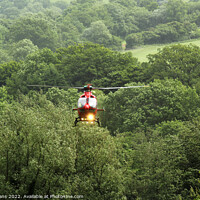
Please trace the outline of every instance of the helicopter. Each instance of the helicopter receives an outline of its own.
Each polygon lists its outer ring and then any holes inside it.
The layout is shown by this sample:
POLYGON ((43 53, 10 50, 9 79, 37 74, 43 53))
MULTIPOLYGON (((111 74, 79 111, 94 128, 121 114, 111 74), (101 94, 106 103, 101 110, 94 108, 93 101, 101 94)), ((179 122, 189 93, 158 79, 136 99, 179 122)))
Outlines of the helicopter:
MULTIPOLYGON (((88 123, 88 122, 92 123, 97 122, 100 127, 100 123, 99 118, 96 117, 97 113, 97 111, 104 111, 104 109, 98 109, 97 106, 97 102, 96 95, 95 97, 92 93, 92 90, 93 88, 91 84, 89 84, 83 87, 84 92, 83 96, 82 94, 78 100, 77 108, 73 109, 73 111, 76 110, 78 111, 78 116, 75 120, 74 123, 75 127, 79 121, 80 123, 80 121, 88 123)), ((77 87, 74 88, 78 89, 82 89, 83 88, 77 87)))
MULTIPOLYGON (((117 90, 123 88, 134 88, 145 87, 149 87, 148 85, 140 86, 134 86, 116 87, 105 87, 107 88, 99 87, 94 87, 90 84, 88 84, 83 87, 70 87, 77 89, 82 90, 85 92, 78 98, 77 108, 72 109, 73 111, 77 110, 78 112, 78 117, 76 117, 74 122, 74 126, 76 126, 78 122, 83 122, 94 124, 94 123, 98 123, 98 126, 100 126, 100 121, 98 117, 97 116, 97 112, 100 111, 106 111, 103 109, 98 109, 97 106, 97 100, 96 96, 92 94, 92 90, 96 89, 99 90, 117 90)), ((36 87, 52 87, 65 88, 65 86, 57 86, 39 85, 29 85, 27 86, 36 87)))

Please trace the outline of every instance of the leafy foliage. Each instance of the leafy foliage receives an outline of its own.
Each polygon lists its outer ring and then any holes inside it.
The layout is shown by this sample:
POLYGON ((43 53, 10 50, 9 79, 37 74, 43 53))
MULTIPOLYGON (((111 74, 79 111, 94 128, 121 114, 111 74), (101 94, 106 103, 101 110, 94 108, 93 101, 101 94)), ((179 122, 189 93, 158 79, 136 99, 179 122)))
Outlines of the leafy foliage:
POLYGON ((20 98, 20 103, 14 103, 5 109, 3 113, 4 117, 1 121, 1 128, 0 132, 1 144, 0 152, 1 156, 1 167, 0 169, 1 179, 5 184, 3 188, 1 186, 0 191, 8 195, 10 191, 22 195, 29 194, 45 194, 47 195, 54 194, 70 195, 81 194, 93 199, 106 198, 112 199, 121 198, 123 189, 122 184, 122 176, 119 163, 117 157, 114 139, 104 129, 92 128, 88 127, 85 129, 80 128, 75 129, 71 127, 70 116, 72 113, 65 107, 55 107, 50 101, 46 100, 45 96, 33 93, 30 99, 28 96, 20 98), (92 135, 96 130, 99 134, 92 135))
POLYGON ((6 107, 6 103, 7 105, 10 100, 11 100, 11 96, 9 96, 5 87, 3 86, 4 87, 0 87, 0 111, 2 111, 2 107, 3 109, 5 105, 6 107))
POLYGON ((199 85, 198 87, 199 81, 199 54, 200 50, 198 46, 192 45, 187 45, 189 46, 178 44, 180 45, 174 45, 166 47, 161 50, 157 54, 153 55, 149 55, 149 61, 151 65, 149 65, 149 67, 145 69, 146 71, 146 76, 147 74, 146 80, 152 80, 156 78, 163 79, 168 77, 169 78, 178 79, 185 85, 194 86, 198 89, 199 89, 199 85))
MULTIPOLYGON (((150 83, 151 87, 136 89, 121 89, 107 95, 100 91, 96 93, 100 108, 105 106, 106 112, 100 117, 104 127, 87 126, 81 125, 75 128, 71 126, 75 117, 71 110, 80 95, 75 89, 63 90, 52 88, 38 92, 31 90, 37 88, 28 88, 27 84, 81 84, 88 81, 104 86, 118 86, 127 83, 137 85, 144 85, 140 83, 129 83, 133 80, 138 82, 140 78, 148 82, 147 77, 152 76, 150 68, 153 63, 158 61, 156 56, 147 64, 140 65, 131 54, 120 54, 97 44, 87 43, 89 44, 80 44, 58 49, 55 53, 46 48, 27 55, 24 61, 19 63, 13 62, 2 64, 2 86, 0 90, 1 118, 0 138, 1 142, 0 153, 1 160, 0 167, 0 192, 7 191, 3 194, 17 193, 21 195, 34 194, 46 194, 74 195, 80 194, 89 199, 169 199, 174 200, 178 198, 194 198, 198 197, 199 163, 199 97, 195 89, 185 85, 178 80, 171 79, 155 80, 150 83), (15 95, 15 101, 11 102, 11 94, 15 95), (18 95, 18 89, 26 95, 18 95), (88 73, 92 73, 93 77, 88 77, 88 73)), ((192 64, 194 60, 190 54, 198 52, 198 48, 191 46, 183 48, 179 46, 170 46, 176 50, 174 54, 179 51, 184 59, 183 52, 187 52, 192 64)))
POLYGON ((5 85, 6 85, 6 81, 12 76, 12 74, 18 71, 20 67, 20 63, 12 61, 11 62, 5 63, 0 65, 0 86, 5 85))
POLYGON ((13 56, 14 60, 18 61, 23 60, 27 57, 26 56, 38 50, 38 47, 31 42, 33 41, 26 39, 24 39, 16 43, 14 43, 11 51, 11 55, 13 56))
POLYGON ((109 46, 111 44, 112 40, 112 36, 109 32, 109 31, 103 22, 99 21, 98 22, 94 22, 92 23, 90 28, 86 29, 85 30, 83 33, 82 37, 86 39, 86 40, 91 42, 100 44, 104 44, 104 46, 109 46))
POLYGON ((107 98, 105 104, 106 111, 105 116, 104 126, 107 126, 109 130, 113 133, 118 130, 119 132, 128 131, 132 131, 139 127, 144 129, 149 126, 153 126, 164 121, 179 120, 189 120, 199 114, 199 99, 198 95, 194 89, 188 88, 176 80, 156 80, 150 83, 150 87, 141 89, 129 89, 127 92, 127 89, 121 89, 114 93, 110 93, 107 98))
POLYGON ((83 195, 84 199, 121 199, 133 200, 137 199, 156 200, 199 199, 200 144, 199 75, 199 50, 197 46, 172 45, 160 50, 157 54, 148 56, 149 63, 140 63, 129 53, 121 53, 113 50, 121 50, 123 41, 127 48, 132 48, 142 44, 163 43, 199 37, 200 5, 198 1, 171 0, 167 1, 143 0, 112 0, 108 1, 96 0, 56 1, 42 0, 24 0, 20 1, 2 0, 0 4, 0 124, 0 194, 13 194, 28 195, 35 194, 48 195, 52 194, 65 195, 83 195), (151 87, 136 89, 121 89, 108 94, 101 91, 96 91, 99 108, 106 107, 106 112, 99 115, 104 127, 86 126, 80 124, 76 127, 72 127, 75 114, 71 110, 80 95, 75 89, 68 89, 27 87, 31 84, 73 86, 81 86, 89 83, 98 86, 116 86, 149 84, 151 87))
POLYGON ((56 50, 55 49, 58 44, 58 36, 55 30, 53 23, 39 16, 26 16, 18 19, 10 28, 10 32, 9 36, 12 40, 14 42, 19 42, 19 41, 24 39, 28 39, 32 41, 34 45, 37 45, 40 49, 45 47, 56 50))
POLYGON ((113 51, 102 46, 95 44, 87 43, 83 45, 79 44, 65 48, 58 49, 58 56, 61 61, 57 68, 64 75, 66 80, 68 80, 69 85, 74 85, 78 86, 89 83, 93 83, 97 86, 110 86, 108 85, 117 86, 122 85, 135 78, 138 76, 134 73, 139 73, 140 69, 138 65, 137 60, 132 57, 130 53, 122 54, 118 53, 120 52, 113 51))
POLYGON ((191 35, 193 34, 195 35, 197 30, 197 26, 194 24, 188 24, 187 22, 183 23, 182 23, 175 21, 174 22, 170 22, 165 24, 160 24, 153 28, 148 29, 150 30, 139 32, 141 33, 133 33, 127 36, 126 38, 127 44, 127 48, 133 48, 142 44, 148 44, 165 43, 183 40, 192 37, 196 37, 191 35))
POLYGON ((13 73, 11 77, 7 80, 7 87, 9 91, 9 93, 15 95, 19 91, 23 93, 29 93, 27 92, 31 89, 28 89, 28 85, 35 84, 46 85, 44 84, 55 85, 60 85, 60 81, 63 80, 62 75, 58 73, 58 72, 54 65, 58 62, 59 62, 57 57, 56 56, 51 50, 46 48, 35 52, 29 55, 25 61, 20 66, 20 70, 15 73, 13 73))
POLYGON ((52 2, 48 0, 41 1, 37 0, 33 1, 29 0, 23 1, 12 1, 4 0, 0 2, 1 18, 5 21, 9 19, 12 23, 8 23, 6 27, 4 23, 0 26, 3 42, 8 44, 25 39, 29 39, 40 48, 49 48, 54 50, 58 47, 66 47, 71 44, 85 40, 105 45, 107 47, 115 49, 122 49, 120 42, 127 38, 128 49, 134 47, 129 43, 131 34, 142 34, 145 44, 154 43, 158 43, 178 41, 192 37, 200 37, 196 27, 199 26, 199 7, 198 2, 185 2, 181 0, 171 1, 166 2, 162 1, 149 0, 127 1, 121 0, 103 1, 99 0, 89 1, 72 1, 71 3, 64 1, 56 1, 52 2), (144 36, 148 34, 147 38, 144 36))

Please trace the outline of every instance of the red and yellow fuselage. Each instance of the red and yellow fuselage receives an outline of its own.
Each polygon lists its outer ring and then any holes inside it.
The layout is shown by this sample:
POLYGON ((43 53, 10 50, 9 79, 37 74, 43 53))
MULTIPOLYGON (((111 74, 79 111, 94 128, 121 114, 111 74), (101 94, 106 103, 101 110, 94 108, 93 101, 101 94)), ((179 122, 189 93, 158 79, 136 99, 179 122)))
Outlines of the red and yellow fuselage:
POLYGON ((90 90, 86 91, 85 91, 83 95, 82 94, 78 100, 78 104, 76 109, 72 109, 78 111, 78 116, 79 116, 75 121, 75 125, 80 121, 93 122, 97 122, 99 125, 99 120, 97 117, 96 119, 97 111, 103 111, 103 109, 97 109, 97 100, 95 96, 94 96, 90 90))

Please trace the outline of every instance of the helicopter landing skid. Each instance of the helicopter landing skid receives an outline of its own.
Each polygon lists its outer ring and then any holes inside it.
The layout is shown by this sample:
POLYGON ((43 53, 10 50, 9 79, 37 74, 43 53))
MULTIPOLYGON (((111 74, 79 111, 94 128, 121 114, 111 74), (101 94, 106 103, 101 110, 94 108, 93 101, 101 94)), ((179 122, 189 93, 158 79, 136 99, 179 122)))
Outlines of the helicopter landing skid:
POLYGON ((99 118, 96 118, 96 119, 92 121, 88 120, 84 120, 86 119, 82 120, 82 119, 78 117, 78 118, 75 119, 74 124, 74 128, 76 126, 78 122, 82 122, 91 123, 97 122, 99 127, 100 127, 100 123, 99 118))

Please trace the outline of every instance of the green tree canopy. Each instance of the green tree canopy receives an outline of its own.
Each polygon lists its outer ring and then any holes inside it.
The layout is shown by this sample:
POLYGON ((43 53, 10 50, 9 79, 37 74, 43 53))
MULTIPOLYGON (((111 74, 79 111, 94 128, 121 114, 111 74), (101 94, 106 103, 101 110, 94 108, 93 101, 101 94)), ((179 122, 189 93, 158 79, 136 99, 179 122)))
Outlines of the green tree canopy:
POLYGON ((108 47, 110 45, 111 45, 112 40, 112 36, 109 31, 105 25, 102 21, 97 21, 92 23, 90 28, 84 30, 83 35, 82 33, 82 38, 87 40, 88 41, 95 43, 101 44, 108 47))
POLYGON ((193 199, 198 199, 199 185, 199 147, 200 143, 199 124, 199 117, 196 118, 189 121, 176 120, 164 122, 156 125, 156 129, 149 128, 143 132, 141 129, 133 130, 133 132, 125 132, 118 135, 118 139, 123 146, 123 152, 121 156, 125 161, 127 163, 128 169, 125 174, 125 181, 126 189, 125 193, 127 198, 138 198, 151 200, 152 199, 169 199, 173 200, 178 198, 193 199))
POLYGON ((28 55, 38 50, 38 47, 32 43, 32 41, 28 39, 24 39, 20 41, 16 43, 15 42, 11 48, 11 54, 16 61, 24 60, 26 57, 28 55))
POLYGON ((112 133, 117 130, 121 132, 128 131, 132 131, 139 127, 146 129, 149 125, 150 126, 154 127, 155 125, 164 121, 179 120, 189 120, 196 116, 198 116, 200 111, 199 106, 199 97, 195 90, 187 87, 183 85, 180 81, 176 80, 168 79, 170 80, 156 80, 150 83, 150 87, 146 88, 126 89, 120 89, 114 93, 110 93, 107 98, 105 104, 105 110, 106 108, 104 126, 107 126, 112 133))
POLYGON ((12 98, 10 97, 9 96, 5 87, 6 86, 2 86, 1 88, 0 86, 0 111, 2 111, 2 108, 6 105, 4 104, 8 103, 8 99, 9 100, 12 98))
MULTIPOLYGON (((60 74, 55 66, 55 64, 59 63, 59 61, 55 54, 49 49, 45 48, 45 49, 40 50, 28 55, 25 60, 20 66, 20 68, 19 72, 15 73, 13 73, 11 77, 7 80, 6 84, 8 89, 9 94, 11 94, 15 95, 19 91, 23 93, 28 93, 31 88, 28 88, 28 85, 64 85, 65 81, 65 80, 62 75, 63 74, 60 74)), ((38 90, 41 88, 34 88, 38 90)))
POLYGON ((6 85, 6 82, 12 75, 13 74, 19 70, 20 68, 20 63, 13 61, 11 61, 0 65, 0 86, 5 85, 6 85))
POLYGON ((137 2, 138 6, 147 8, 147 9, 152 11, 158 8, 158 1, 152 0, 138 0, 137 2))
POLYGON ((7 28, 3 25, 0 24, 0 46, 1 48, 3 44, 4 44, 6 36, 7 35, 9 31, 8 28, 7 28))
POLYGON ((71 118, 72 114, 64 104, 58 107, 54 106, 51 102, 46 99, 45 95, 40 95, 37 93, 33 93, 29 96, 21 96, 18 101, 4 109, 4 114, 0 113, 1 117, 0 125, 0 139, 1 143, 0 152, 1 159, 0 168, 0 192, 9 195, 10 193, 22 195, 40 194, 49 195, 55 194, 64 195, 82 195, 87 198, 96 200, 101 199, 123 199, 123 178, 120 165, 117 156, 117 148, 114 139, 109 134, 107 130, 96 127, 82 127, 72 128, 73 119, 71 118))
POLYGON ((149 67, 145 69, 146 78, 145 79, 149 81, 155 79, 163 79, 169 77, 167 78, 179 79, 183 84, 191 86, 197 85, 198 87, 199 80, 200 70, 199 72, 200 54, 200 49, 198 46, 192 45, 185 45, 177 44, 179 45, 175 45, 167 46, 165 47, 156 54, 148 56, 149 62, 150 63, 149 67))
POLYGON ((19 42, 19 41, 24 39, 28 39, 32 41, 35 46, 36 44, 39 48, 43 48, 46 47, 55 50, 58 45, 58 33, 57 35, 55 24, 41 16, 37 15, 29 15, 20 18, 13 23, 10 28, 10 34, 7 36, 14 42, 19 42))
POLYGON ((173 21, 177 21, 181 22, 184 21, 184 18, 186 14, 186 5, 184 1, 182 0, 170 0, 166 3, 166 7, 165 16, 167 21, 169 22, 173 21))
POLYGON ((0 64, 2 64, 10 61, 13 60, 12 56, 9 55, 8 51, 1 49, 0 50, 0 64))
POLYGON ((57 67, 60 73, 64 75, 69 84, 72 85, 79 86, 84 84, 93 83, 97 86, 116 86, 123 85, 131 80, 136 80, 138 75, 139 69, 139 64, 135 58, 134 59, 130 53, 121 54, 120 52, 113 51, 98 44, 87 43, 85 44, 80 44, 67 47, 69 48, 64 48, 58 49, 57 53, 59 58, 61 62, 57 67))

